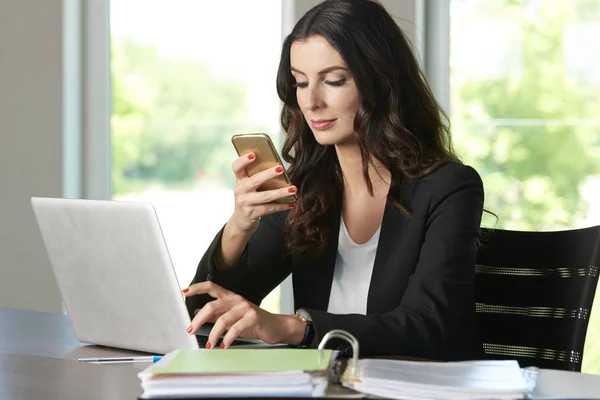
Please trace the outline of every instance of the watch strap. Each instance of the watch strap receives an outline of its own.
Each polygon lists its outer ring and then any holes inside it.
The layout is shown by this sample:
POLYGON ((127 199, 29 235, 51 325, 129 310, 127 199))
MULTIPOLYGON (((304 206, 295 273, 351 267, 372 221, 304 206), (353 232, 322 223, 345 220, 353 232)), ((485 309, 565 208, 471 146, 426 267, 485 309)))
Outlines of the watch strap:
POLYGON ((296 316, 302 320, 306 324, 303 337, 301 341, 298 345, 298 347, 303 347, 310 346, 314 339, 315 332, 313 324, 311 319, 307 318, 299 312, 296 312, 296 316))

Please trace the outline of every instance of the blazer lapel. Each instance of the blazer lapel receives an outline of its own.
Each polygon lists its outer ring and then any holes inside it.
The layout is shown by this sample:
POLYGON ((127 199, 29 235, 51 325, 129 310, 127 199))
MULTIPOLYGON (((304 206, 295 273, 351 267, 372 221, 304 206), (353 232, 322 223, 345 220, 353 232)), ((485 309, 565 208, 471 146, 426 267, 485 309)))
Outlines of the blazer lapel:
MULTIPOLYGON (((389 277, 396 275, 390 270, 399 268, 401 261, 399 258, 398 248, 403 241, 405 236, 408 232, 406 228, 409 221, 410 217, 405 215, 389 201, 388 201, 385 207, 380 234, 379 242, 377 248, 367 299, 367 314, 378 314, 387 312, 391 300, 388 293, 383 293, 381 289, 390 287, 389 277)), ((411 203, 409 200, 418 183, 414 181, 410 181, 402 184, 397 193, 393 196, 405 206, 411 203)))

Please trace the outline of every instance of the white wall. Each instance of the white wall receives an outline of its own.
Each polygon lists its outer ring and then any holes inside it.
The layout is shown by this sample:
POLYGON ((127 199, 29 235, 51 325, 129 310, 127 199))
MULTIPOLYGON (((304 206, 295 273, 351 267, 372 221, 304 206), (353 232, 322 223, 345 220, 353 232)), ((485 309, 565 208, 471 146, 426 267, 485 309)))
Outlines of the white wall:
POLYGON ((61 0, 1 0, 0 5, 0 307, 10 307, 55 312, 62 312, 61 301, 41 239, 34 220, 29 201, 30 196, 62 196, 63 192, 63 43, 63 9, 61 0))
POLYGON ((381 0, 381 2, 393 17, 412 43, 416 46, 418 39, 420 29, 418 21, 418 11, 419 0, 381 0))

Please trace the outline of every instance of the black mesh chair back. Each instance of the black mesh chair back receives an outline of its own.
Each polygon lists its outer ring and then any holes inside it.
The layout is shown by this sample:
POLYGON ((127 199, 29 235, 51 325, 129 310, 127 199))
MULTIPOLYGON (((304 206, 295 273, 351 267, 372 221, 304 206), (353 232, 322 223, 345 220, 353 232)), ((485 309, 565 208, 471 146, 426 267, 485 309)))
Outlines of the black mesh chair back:
POLYGON ((565 370, 580 371, 587 328, 598 279, 600 262, 600 226, 576 230, 549 232, 523 232, 494 229, 482 229, 481 239, 482 243, 478 252, 475 281, 475 296, 478 325, 485 352, 490 359, 517 359, 522 367, 531 366, 565 370))

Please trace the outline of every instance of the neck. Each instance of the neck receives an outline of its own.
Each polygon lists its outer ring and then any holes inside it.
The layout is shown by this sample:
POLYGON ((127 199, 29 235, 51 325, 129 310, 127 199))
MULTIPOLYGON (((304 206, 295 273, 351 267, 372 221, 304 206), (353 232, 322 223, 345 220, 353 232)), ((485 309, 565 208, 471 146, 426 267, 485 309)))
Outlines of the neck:
MULTIPOLYGON (((342 144, 336 145, 336 151, 344 180, 344 192, 355 195, 370 195, 364 181, 362 160, 360 150, 358 143, 354 143, 342 144)), ((379 197, 380 195, 387 196, 391 180, 391 173, 377 160, 372 158, 368 166, 368 174, 373 187, 373 197, 379 197)))

